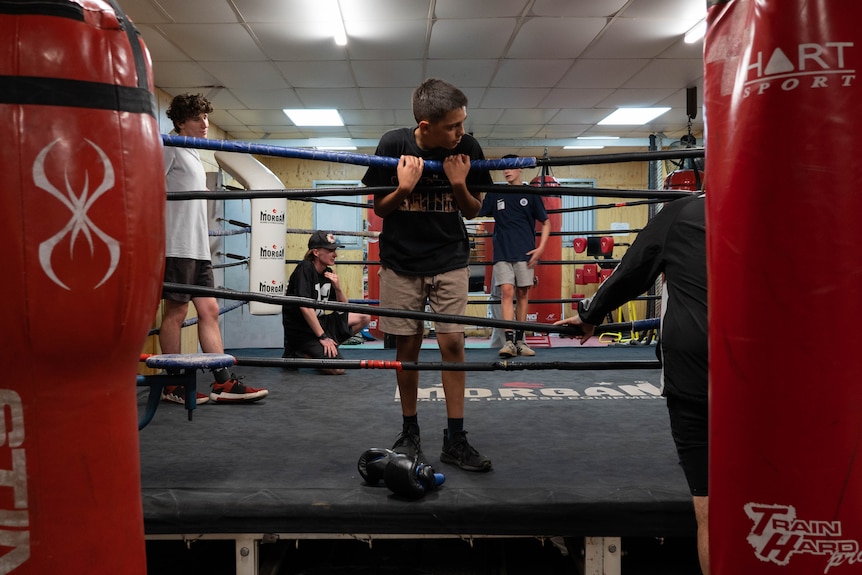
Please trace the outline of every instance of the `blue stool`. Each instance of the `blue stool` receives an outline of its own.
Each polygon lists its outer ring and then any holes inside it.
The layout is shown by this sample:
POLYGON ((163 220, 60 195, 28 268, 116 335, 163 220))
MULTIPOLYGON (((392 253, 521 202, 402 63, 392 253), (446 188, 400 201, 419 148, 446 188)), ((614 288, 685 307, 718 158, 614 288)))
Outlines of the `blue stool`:
POLYGON ((193 412, 196 408, 196 369, 214 369, 233 366, 235 362, 235 357, 226 354, 203 353, 199 354, 170 354, 154 355, 147 358, 145 363, 147 367, 157 369, 180 370, 176 373, 144 376, 137 375, 137 386, 146 386, 150 388, 145 411, 139 418, 138 426, 140 430, 150 423, 160 402, 162 390, 166 386, 183 386, 185 394, 185 408, 188 412, 188 421, 193 420, 193 412))

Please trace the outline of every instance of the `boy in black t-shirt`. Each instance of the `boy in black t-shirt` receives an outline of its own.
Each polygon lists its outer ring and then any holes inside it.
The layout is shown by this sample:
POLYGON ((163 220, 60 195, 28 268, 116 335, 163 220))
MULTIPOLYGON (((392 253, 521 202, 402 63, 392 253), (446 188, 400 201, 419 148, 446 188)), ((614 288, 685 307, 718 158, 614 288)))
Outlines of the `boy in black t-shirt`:
MULTIPOLYGON (((425 310, 426 299, 434 313, 463 315, 466 311, 469 277, 469 242, 463 218, 473 219, 481 206, 480 195, 470 191, 469 185, 493 183, 487 171, 470 171, 470 159, 485 159, 481 147, 465 130, 467 98, 460 90, 442 80, 431 78, 422 83, 414 92, 412 105, 417 127, 396 129, 383 134, 375 155, 400 158, 396 169, 370 167, 362 180, 366 186, 396 186, 394 191, 374 194, 374 211, 384 220, 380 239, 380 306, 392 309, 425 310), (425 160, 442 160, 444 173, 435 173, 424 169, 425 160)), ((472 471, 489 471, 492 462, 467 443, 463 422, 464 414, 465 371, 442 371, 442 381, 446 399, 448 424, 444 434, 441 461, 472 471)), ((417 411, 419 371, 398 371, 397 376, 403 416, 402 432, 393 447, 394 451, 422 458, 417 411)), ((397 361, 417 362, 424 334, 424 323, 420 320, 380 317, 380 330, 395 336, 397 361)), ((445 362, 464 362, 464 329, 462 325, 436 322, 435 330, 442 358, 445 362)))

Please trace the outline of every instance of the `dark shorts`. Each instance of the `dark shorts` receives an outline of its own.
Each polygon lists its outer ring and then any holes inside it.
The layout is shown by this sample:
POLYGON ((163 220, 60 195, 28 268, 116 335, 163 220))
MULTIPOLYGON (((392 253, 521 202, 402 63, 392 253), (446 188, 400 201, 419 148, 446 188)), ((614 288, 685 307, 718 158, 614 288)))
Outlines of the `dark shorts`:
MULTIPOLYGON (((167 257, 166 261, 164 277, 165 282, 212 288, 214 283, 212 263, 208 260, 198 260, 187 258, 181 258, 167 257)), ((162 295, 163 299, 187 303, 192 299, 192 295, 163 291, 162 295)))
POLYGON ((680 464, 683 469, 692 496, 708 496, 708 404, 704 402, 699 402, 686 399, 673 395, 666 397, 672 434, 676 447, 680 464))
MULTIPOLYGON (((295 334, 285 333, 285 352, 289 348, 295 354, 304 355, 314 359, 343 359, 340 353, 334 358, 325 356, 323 347, 318 338, 312 335, 298 339, 295 334)), ((340 345, 353 335, 348 324, 348 312, 336 312, 325 315, 320 318, 320 323, 325 332, 340 345)))

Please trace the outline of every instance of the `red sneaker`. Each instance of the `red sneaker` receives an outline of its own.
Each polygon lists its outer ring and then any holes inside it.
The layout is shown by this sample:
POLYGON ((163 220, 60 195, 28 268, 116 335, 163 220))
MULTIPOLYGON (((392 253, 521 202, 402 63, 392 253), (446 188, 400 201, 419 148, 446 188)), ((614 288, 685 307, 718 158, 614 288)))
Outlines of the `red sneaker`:
POLYGON ((242 403, 258 401, 268 395, 268 390, 254 388, 241 383, 235 375, 231 373, 231 378, 223 384, 215 382, 209 398, 218 403, 242 403))

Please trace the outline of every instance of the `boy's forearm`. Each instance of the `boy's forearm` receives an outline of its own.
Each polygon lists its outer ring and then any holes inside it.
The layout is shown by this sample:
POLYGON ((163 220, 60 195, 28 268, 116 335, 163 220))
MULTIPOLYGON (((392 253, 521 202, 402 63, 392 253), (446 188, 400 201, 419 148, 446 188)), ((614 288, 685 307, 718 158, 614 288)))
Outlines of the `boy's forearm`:
POLYGON ((453 184, 452 187, 454 197, 463 216, 468 219, 472 219, 476 217, 482 205, 481 200, 470 192, 466 184, 453 184))

